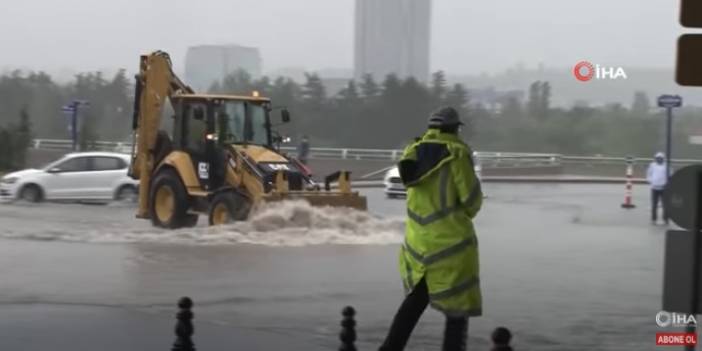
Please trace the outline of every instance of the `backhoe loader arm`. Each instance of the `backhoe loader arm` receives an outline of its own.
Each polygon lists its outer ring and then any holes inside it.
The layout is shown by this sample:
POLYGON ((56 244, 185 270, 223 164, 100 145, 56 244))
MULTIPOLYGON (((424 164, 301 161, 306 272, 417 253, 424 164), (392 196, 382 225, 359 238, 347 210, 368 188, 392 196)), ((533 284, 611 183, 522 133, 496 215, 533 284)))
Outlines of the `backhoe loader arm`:
POLYGON ((139 196, 137 217, 149 218, 148 203, 149 189, 152 173, 156 165, 154 161, 154 149, 156 142, 158 130, 160 126, 163 106, 169 98, 175 94, 184 94, 193 93, 192 89, 186 85, 173 73, 171 61, 167 53, 161 51, 157 51, 140 57, 140 69, 136 79, 134 109, 132 126, 134 142, 132 152, 132 160, 129 171, 131 177, 139 180, 139 196))

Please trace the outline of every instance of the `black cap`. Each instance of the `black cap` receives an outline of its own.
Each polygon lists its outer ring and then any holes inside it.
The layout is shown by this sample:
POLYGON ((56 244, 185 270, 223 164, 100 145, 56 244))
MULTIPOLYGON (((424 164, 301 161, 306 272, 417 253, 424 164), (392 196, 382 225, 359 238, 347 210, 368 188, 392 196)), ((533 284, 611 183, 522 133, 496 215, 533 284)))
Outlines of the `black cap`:
POLYGON ((443 107, 432 113, 432 114, 429 120, 428 127, 436 127, 451 126, 462 125, 464 124, 460 119, 458 112, 454 108, 450 107, 443 107))

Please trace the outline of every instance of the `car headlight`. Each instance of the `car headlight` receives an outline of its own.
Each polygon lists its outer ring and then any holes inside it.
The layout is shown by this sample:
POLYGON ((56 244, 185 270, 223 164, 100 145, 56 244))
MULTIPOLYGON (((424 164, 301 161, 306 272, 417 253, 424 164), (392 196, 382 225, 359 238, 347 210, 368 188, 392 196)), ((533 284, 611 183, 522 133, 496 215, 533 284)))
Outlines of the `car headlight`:
POLYGON ((18 177, 5 177, 0 180, 0 183, 8 184, 12 184, 18 181, 18 177))

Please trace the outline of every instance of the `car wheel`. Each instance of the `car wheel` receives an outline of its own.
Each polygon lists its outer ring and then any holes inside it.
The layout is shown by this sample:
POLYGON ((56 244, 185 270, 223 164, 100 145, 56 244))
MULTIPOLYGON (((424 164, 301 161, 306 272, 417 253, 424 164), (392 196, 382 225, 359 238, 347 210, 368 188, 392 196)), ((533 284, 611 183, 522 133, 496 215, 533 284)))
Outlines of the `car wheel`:
POLYGON ((137 201, 138 197, 138 193, 136 187, 129 185, 124 185, 119 188, 115 195, 115 200, 117 201, 133 203, 137 201))
POLYGON ((20 192, 19 198, 25 201, 35 203, 41 202, 43 200, 42 191, 40 187, 33 184, 25 185, 20 192))
POLYGON ((226 191, 215 195, 210 205, 209 216, 209 225, 220 225, 234 222, 235 221, 243 221, 247 219, 251 209, 251 204, 248 198, 236 191, 226 191))
POLYGON ((177 173, 169 169, 160 171, 154 179, 153 184, 149 198, 149 205, 151 221, 154 226, 171 229, 175 229, 187 226, 188 222, 188 215, 187 211, 189 204, 187 193, 177 173))

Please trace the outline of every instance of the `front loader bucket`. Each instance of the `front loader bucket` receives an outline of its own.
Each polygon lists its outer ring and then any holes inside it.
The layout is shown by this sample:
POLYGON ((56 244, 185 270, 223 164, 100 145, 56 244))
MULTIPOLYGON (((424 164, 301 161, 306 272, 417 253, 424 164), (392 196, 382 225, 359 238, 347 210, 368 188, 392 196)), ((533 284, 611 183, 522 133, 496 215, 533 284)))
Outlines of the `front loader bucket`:
POLYGON ((367 198, 361 195, 357 192, 352 192, 349 179, 351 172, 340 171, 326 177, 325 182, 325 191, 319 190, 296 190, 290 191, 285 172, 279 171, 274 175, 275 185, 275 190, 263 196, 263 201, 268 202, 288 200, 304 200, 316 207, 322 207, 326 206, 333 207, 344 207, 351 208, 363 211, 367 211, 367 198), (330 184, 333 181, 338 181, 338 191, 332 191, 330 184))
POLYGON ((321 191, 290 191, 292 192, 279 193, 275 192, 264 196, 263 199, 264 202, 269 202, 289 200, 302 200, 307 201, 311 205, 317 207, 323 207, 327 206, 332 207, 342 207, 351 208, 362 211, 367 211, 367 198, 358 194, 357 192, 348 193, 321 191))

